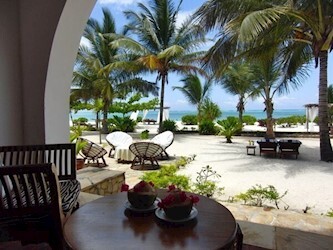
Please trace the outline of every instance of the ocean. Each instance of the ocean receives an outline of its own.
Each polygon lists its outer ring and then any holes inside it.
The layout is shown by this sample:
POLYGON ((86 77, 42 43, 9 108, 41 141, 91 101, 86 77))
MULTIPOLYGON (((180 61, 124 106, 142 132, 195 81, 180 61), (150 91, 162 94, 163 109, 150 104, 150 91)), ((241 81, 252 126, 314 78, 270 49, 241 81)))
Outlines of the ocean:
MULTIPOLYGON (((296 115, 302 116, 306 114, 304 109, 278 109, 274 110, 273 117, 276 118, 286 117, 296 115)), ((194 115, 197 113, 194 111, 179 111, 169 109, 169 119, 176 121, 181 121, 182 116, 187 115, 194 115)), ((92 111, 86 110, 82 110, 72 114, 73 119, 76 119, 80 117, 84 117, 91 121, 96 119, 96 114, 92 111)), ((243 115, 250 115, 255 117, 258 119, 266 119, 266 113, 262 110, 247 110, 243 115)), ((222 111, 222 116, 218 120, 224 119, 229 116, 233 116, 238 117, 238 112, 234 110, 229 110, 225 111, 222 111)), ((158 114, 158 110, 150 110, 145 118, 150 119, 158 120, 157 116, 158 114)), ((139 116, 143 117, 143 112, 139 112, 139 116)), ((109 114, 109 117, 112 117, 114 114, 109 114)), ((115 115, 122 116, 122 114, 117 114, 115 115)))

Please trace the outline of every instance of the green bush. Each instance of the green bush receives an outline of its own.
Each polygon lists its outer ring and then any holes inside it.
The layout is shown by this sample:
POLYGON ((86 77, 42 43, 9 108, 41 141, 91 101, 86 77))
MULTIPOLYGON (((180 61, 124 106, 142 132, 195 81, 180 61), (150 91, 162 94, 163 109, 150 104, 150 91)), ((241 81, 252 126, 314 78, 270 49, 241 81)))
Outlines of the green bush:
POLYGON ((217 179, 221 177, 217 172, 212 170, 212 169, 208 164, 207 166, 202 168, 200 172, 197 172, 196 184, 195 182, 193 191, 198 194, 208 196, 206 197, 211 197, 217 192, 221 196, 224 189, 225 188, 218 188, 215 181, 209 180, 209 178, 213 178, 217 179))
POLYGON ((212 121, 216 119, 222 115, 222 113, 218 105, 210 100, 211 99, 206 99, 202 104, 200 108, 199 115, 200 113, 200 122, 205 120, 209 120, 212 121))
MULTIPOLYGON (((243 200, 245 204, 262 207, 265 203, 266 202, 273 202, 278 210, 279 208, 278 204, 287 193, 287 191, 285 191, 281 196, 273 185, 268 185, 267 187, 263 187, 260 185, 256 184, 256 185, 249 189, 244 193, 240 193, 234 197, 238 200, 243 200)), ((285 208, 285 210, 289 208, 288 204, 285 208)))
POLYGON ((198 123, 197 115, 186 115, 181 118, 183 124, 188 125, 197 125, 198 123))
POLYGON ((220 130, 218 134, 220 135, 224 135, 226 137, 227 141, 227 143, 232 143, 231 139, 232 137, 233 136, 238 133, 241 132, 242 126, 242 124, 240 124, 238 118, 234 117, 227 117, 227 119, 217 121, 217 123, 221 126, 220 130))
POLYGON ((145 130, 141 132, 140 135, 140 139, 145 140, 145 139, 149 139, 149 130, 145 130))
POLYGON ((136 124, 136 121, 134 121, 128 116, 121 117, 117 116, 113 116, 115 117, 108 119, 108 122, 110 131, 114 131, 119 130, 125 132, 133 132, 136 124))
POLYGON ((88 121, 88 119, 84 117, 80 117, 78 118, 73 120, 73 124, 76 125, 85 125, 88 121))
POLYGON ((255 125, 253 124, 257 121, 256 117, 249 115, 245 115, 241 118, 243 119, 243 123, 246 123, 248 125, 255 125))
POLYGON ((283 117, 276 119, 276 123, 278 124, 282 124, 286 123, 292 125, 296 125, 298 123, 305 123, 306 121, 306 117, 305 115, 303 116, 295 116, 283 117))
POLYGON ((179 168, 175 165, 173 164, 169 164, 171 165, 165 165, 161 166, 160 170, 152 172, 153 171, 147 172, 140 179, 148 182, 153 182, 156 188, 166 188, 170 185, 173 184, 182 189, 182 190, 189 191, 190 189, 190 178, 184 175, 177 175, 176 173, 179 168))
POLYGON ((199 134, 204 135, 214 135, 216 134, 218 130, 215 125, 214 122, 213 122, 209 120, 202 120, 204 121, 200 122, 199 127, 199 134))
POLYGON ((141 116, 138 116, 137 118, 137 122, 142 122, 142 120, 143 120, 141 116))
POLYGON ((162 127, 162 131, 159 131, 160 133, 166 131, 170 131, 175 132, 177 129, 176 122, 172 120, 165 120, 164 122, 163 120, 162 127))

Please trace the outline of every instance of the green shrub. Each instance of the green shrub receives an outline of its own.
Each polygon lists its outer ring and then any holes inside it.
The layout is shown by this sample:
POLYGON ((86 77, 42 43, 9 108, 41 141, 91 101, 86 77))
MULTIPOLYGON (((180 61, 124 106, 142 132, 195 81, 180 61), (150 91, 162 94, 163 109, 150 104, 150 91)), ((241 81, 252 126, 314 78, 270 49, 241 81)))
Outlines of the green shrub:
POLYGON ((200 122, 205 120, 209 120, 212 121, 216 119, 222 115, 222 113, 218 105, 210 100, 211 99, 206 99, 202 104, 200 108, 199 114, 200 118, 200 122))
POLYGON ((170 131, 175 132, 177 129, 176 122, 172 120, 165 120, 164 122, 163 120, 162 127, 162 131, 159 131, 160 133, 166 131, 170 131))
POLYGON ((219 120, 217 123, 221 126, 220 130, 218 134, 220 135, 224 135, 226 137, 227 141, 227 143, 232 143, 231 139, 232 137, 233 136, 238 133, 241 132, 242 126, 242 124, 240 124, 238 118, 234 117, 227 117, 227 119, 223 120, 219 120))
POLYGON ((85 125, 88 121, 88 119, 84 117, 80 117, 78 118, 73 120, 73 124, 76 125, 85 125))
POLYGON ((217 192, 220 196, 225 188, 218 188, 215 181, 211 180, 208 179, 210 178, 217 179, 221 177, 217 172, 212 170, 212 169, 208 164, 207 166, 202 168, 200 172, 197 172, 196 184, 195 182, 193 191, 198 194, 207 196, 208 197, 212 197, 217 192))
POLYGON ((198 123, 197 115, 186 115, 181 118, 183 124, 188 125, 197 125, 198 123))
POLYGON ((255 125, 253 124, 257 121, 256 117, 249 115, 245 115, 241 118, 243 119, 243 123, 246 123, 248 125, 255 125))
POLYGON ((141 132, 140 135, 140 139, 144 140, 149 138, 149 130, 145 130, 141 132))
POLYGON ((190 189, 190 178, 184 175, 177 175, 176 173, 179 168, 174 164, 169 164, 171 165, 163 165, 158 171, 154 171, 146 172, 140 179, 149 182, 149 181, 153 182, 156 188, 166 188, 170 185, 173 184, 182 189, 183 190, 189 191, 190 189))
POLYGON ((136 120, 138 122, 142 122, 142 117, 140 116, 138 116, 136 120))
POLYGON ((331 207, 330 209, 326 214, 326 216, 331 217, 333 217, 333 210, 331 207))
POLYGON ((298 123, 305 123, 306 121, 306 117, 305 115, 303 116, 295 116, 283 117, 276 119, 276 123, 278 124, 282 124, 286 123, 292 125, 296 125, 298 123))
POLYGON ((108 119, 108 124, 110 124, 109 129, 111 130, 109 131, 114 131, 119 130, 125 132, 133 132, 136 124, 136 121, 134 121, 128 116, 121 117, 117 116, 113 116, 115 117, 108 119))
POLYGON ((199 134, 204 135, 214 135, 216 134, 218 130, 215 125, 214 122, 213 122, 209 120, 202 120, 204 121, 200 122, 199 127, 199 134))
MULTIPOLYGON (((278 204, 287 193, 287 191, 285 191, 281 196, 273 185, 268 185, 267 187, 263 187, 260 185, 256 184, 256 185, 249 189, 244 193, 240 193, 234 197, 238 200, 243 200, 244 203, 250 205, 262 207, 265 203, 266 202, 273 202, 278 210, 279 208, 278 204)), ((285 210, 289 208, 288 204, 285 208, 285 210)))

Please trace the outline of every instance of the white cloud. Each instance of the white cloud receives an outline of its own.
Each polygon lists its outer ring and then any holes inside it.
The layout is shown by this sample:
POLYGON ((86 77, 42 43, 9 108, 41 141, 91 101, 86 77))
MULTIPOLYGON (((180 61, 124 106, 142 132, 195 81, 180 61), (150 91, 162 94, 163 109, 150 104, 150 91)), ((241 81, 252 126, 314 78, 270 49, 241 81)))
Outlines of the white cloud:
POLYGON ((191 15, 192 15, 194 11, 179 11, 176 21, 176 27, 180 27, 183 22, 191 15))
POLYGON ((188 101, 187 101, 183 99, 179 99, 178 98, 177 103, 182 104, 189 104, 188 101))

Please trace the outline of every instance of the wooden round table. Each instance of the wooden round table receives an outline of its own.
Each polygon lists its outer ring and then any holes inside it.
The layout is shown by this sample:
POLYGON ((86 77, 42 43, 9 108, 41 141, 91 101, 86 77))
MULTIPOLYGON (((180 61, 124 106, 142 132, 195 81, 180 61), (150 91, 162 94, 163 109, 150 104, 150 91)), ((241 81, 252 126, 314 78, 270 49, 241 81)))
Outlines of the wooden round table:
MULTIPOLYGON (((215 201, 206 197, 198 195, 200 200, 196 207, 198 213, 195 219, 184 223, 170 223, 157 218, 154 212, 143 214, 134 213, 124 207, 127 200, 127 193, 118 193, 101 198, 86 204, 73 213, 68 219, 64 227, 64 232, 67 242, 75 249, 185 249, 219 249, 231 245, 235 241, 237 228, 237 224, 233 216, 227 208, 215 201)), ((158 197, 164 198, 166 194, 166 190, 158 190, 158 197)))

